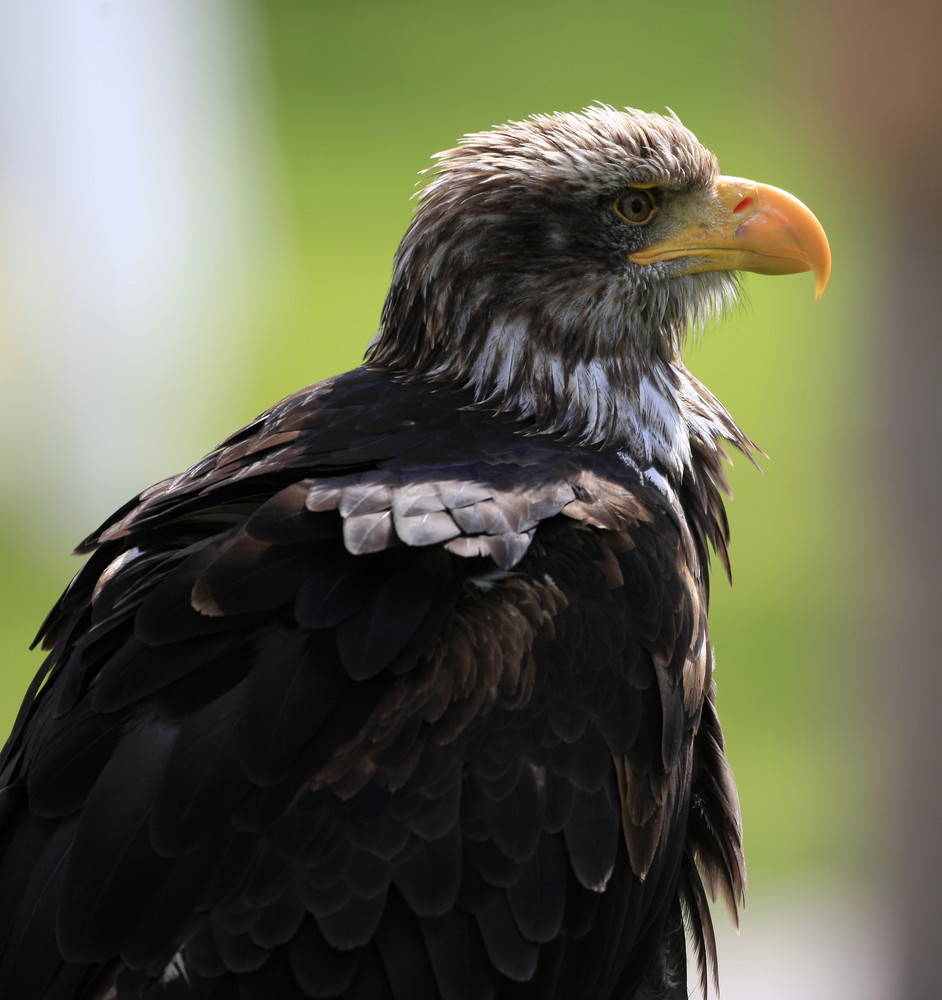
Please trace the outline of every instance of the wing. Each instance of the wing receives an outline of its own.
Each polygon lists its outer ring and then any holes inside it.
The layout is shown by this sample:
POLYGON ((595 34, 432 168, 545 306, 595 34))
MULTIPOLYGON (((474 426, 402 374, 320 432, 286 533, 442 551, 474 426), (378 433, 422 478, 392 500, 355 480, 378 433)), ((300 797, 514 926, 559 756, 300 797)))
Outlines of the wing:
POLYGON ((511 997, 673 996, 684 976, 682 908, 710 947, 709 917, 695 860, 706 866, 710 890, 741 891, 738 815, 711 700, 703 565, 682 512, 621 458, 569 450, 444 396, 362 370, 286 400, 184 474, 142 494, 85 543, 94 552, 43 626, 49 653, 4 751, 0 835, 0 994, 24 998, 133 997, 511 997))

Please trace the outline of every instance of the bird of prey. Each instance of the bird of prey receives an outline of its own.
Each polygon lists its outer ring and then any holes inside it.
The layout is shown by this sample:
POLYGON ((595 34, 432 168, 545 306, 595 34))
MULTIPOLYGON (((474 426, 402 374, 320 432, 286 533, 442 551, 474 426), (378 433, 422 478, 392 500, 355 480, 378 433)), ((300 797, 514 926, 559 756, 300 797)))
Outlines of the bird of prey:
POLYGON ((783 190, 719 174, 717 161, 675 117, 596 106, 579 113, 540 115, 470 136, 441 156, 398 251, 379 331, 361 367, 288 396, 184 472, 141 492, 80 545, 90 556, 40 629, 48 655, 28 693, 0 762, 0 996, 28 1000, 348 998, 352 1000, 661 1000, 686 996, 686 932, 705 983, 716 965, 708 898, 723 897, 734 909, 745 887, 739 811, 714 701, 707 608, 710 549, 726 562, 723 458, 752 446, 720 403, 681 363, 684 334, 736 298, 738 270, 777 274, 813 270, 820 292, 829 275, 827 240, 811 212, 783 190))

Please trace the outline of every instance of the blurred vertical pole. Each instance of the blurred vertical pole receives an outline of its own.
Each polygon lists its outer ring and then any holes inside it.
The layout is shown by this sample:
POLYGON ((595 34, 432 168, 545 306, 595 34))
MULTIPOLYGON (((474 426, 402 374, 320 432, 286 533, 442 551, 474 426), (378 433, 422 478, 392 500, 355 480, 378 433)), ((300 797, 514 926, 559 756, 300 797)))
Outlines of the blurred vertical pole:
POLYGON ((845 129, 872 180, 858 209, 864 218, 872 218, 872 249, 885 269, 878 277, 883 299, 879 307, 872 421, 862 432, 874 434, 871 482, 848 483, 848 489, 877 489, 883 538, 860 540, 871 552, 881 616, 877 689, 883 693, 872 738, 887 761, 888 794, 873 810, 885 823, 880 833, 886 868, 875 876, 889 888, 898 935, 899 985, 895 1000, 938 1000, 942 995, 942 963, 939 958, 938 929, 942 892, 942 666, 938 636, 942 597, 942 341, 939 244, 942 231, 942 64, 937 51, 942 32, 942 5, 916 0, 829 0, 806 11, 810 34, 824 43, 815 67, 817 93, 824 104, 834 102, 832 121, 845 129))
POLYGON ((31 512, 45 534, 64 532, 73 543, 113 505, 212 444, 226 425, 212 431, 202 426, 227 403, 249 362, 238 349, 252 290, 260 286, 270 245, 273 183, 266 168, 264 84, 253 34, 253 6, 230 0, 48 0, 0 5, 0 463, 10 473, 0 480, 0 506, 31 512))

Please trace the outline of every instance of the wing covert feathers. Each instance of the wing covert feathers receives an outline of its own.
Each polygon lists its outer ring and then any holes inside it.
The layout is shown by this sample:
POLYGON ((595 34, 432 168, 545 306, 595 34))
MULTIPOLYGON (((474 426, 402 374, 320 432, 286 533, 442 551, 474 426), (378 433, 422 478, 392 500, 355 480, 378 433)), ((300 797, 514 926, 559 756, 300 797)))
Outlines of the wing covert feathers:
POLYGON ((501 417, 463 408, 463 401, 362 370, 286 400, 182 475, 148 490, 83 544, 93 555, 43 626, 48 659, 3 754, 0 869, 0 994, 23 998, 230 997, 546 998, 675 997, 683 977, 683 912, 705 979, 715 951, 706 895, 739 901, 744 880, 736 799, 714 710, 706 619, 706 548, 726 538, 704 479, 694 521, 624 457, 522 435, 501 417))

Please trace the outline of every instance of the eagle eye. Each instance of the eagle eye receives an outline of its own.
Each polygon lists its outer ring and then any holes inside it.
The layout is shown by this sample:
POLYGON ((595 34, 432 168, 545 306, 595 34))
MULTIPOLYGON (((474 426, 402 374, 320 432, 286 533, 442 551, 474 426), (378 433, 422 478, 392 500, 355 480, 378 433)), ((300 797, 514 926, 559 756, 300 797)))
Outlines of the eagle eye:
POLYGON ((656 212, 658 207, 650 190, 638 188, 633 188, 621 195, 615 203, 614 208, 618 215, 626 221, 634 225, 642 225, 648 222, 656 212))

